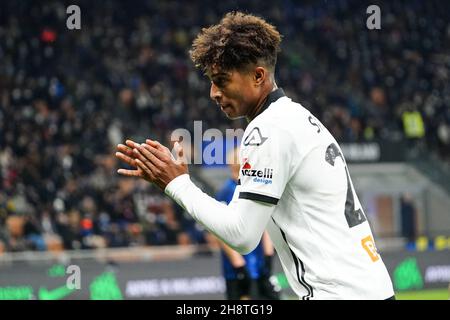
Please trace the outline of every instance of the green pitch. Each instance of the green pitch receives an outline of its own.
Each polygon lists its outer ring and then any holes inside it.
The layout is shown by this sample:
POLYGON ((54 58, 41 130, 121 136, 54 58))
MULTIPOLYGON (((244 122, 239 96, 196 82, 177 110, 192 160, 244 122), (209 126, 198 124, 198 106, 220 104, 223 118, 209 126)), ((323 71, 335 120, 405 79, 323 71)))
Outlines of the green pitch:
MULTIPOLYGON (((449 293, 448 289, 430 289, 426 290, 408 291, 400 292, 396 292, 395 297, 396 295, 396 300, 449 300, 449 293)), ((293 295, 282 295, 281 298, 283 300, 298 300, 298 297, 293 295)))
POLYGON ((397 292, 396 295, 396 299, 399 300, 448 300, 449 298, 449 290, 447 289, 429 289, 427 290, 409 291, 401 292, 397 292))

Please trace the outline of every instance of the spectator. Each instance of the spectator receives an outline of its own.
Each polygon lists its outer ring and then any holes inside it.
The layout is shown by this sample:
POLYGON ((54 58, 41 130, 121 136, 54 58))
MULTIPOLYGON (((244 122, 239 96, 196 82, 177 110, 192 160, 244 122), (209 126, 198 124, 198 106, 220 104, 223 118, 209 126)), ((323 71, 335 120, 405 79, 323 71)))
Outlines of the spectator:
POLYGON ((408 244, 414 243, 417 236, 417 213, 412 198, 410 194, 404 194, 401 198, 401 235, 407 239, 408 244))
MULTIPOLYGON (((30 250, 30 243, 21 237, 28 235, 34 249, 44 248, 52 229, 66 247, 71 249, 144 244, 193 243, 205 241, 204 233, 175 209, 175 214, 155 214, 149 206, 139 207, 130 190, 140 187, 134 182, 122 182, 115 174, 116 161, 110 156, 115 145, 125 137, 151 137, 164 142, 171 130, 182 127, 192 130, 193 120, 206 119, 204 127, 224 128, 231 125, 221 113, 214 112, 204 96, 209 85, 191 65, 186 51, 198 28, 216 21, 223 13, 237 8, 262 15, 275 23, 289 40, 279 56, 278 82, 288 94, 310 109, 341 141, 387 140, 406 137, 403 127, 402 116, 407 107, 420 113, 425 131, 424 143, 429 150, 436 150, 444 161, 450 160, 450 94, 449 89, 450 3, 445 1, 379 2, 382 9, 382 32, 365 30, 364 20, 366 5, 355 0, 341 0, 327 4, 310 2, 299 4, 292 0, 268 4, 258 1, 211 4, 203 0, 169 3, 147 0, 132 5, 116 0, 107 2, 78 1, 82 12, 82 30, 67 31, 64 2, 55 1, 39 2, 25 1, 3 1, 0 16, 0 168, 0 230, 6 250, 30 250), (11 208, 20 204, 33 209, 35 217, 25 233, 10 234, 6 221, 18 212, 7 208, 7 202, 11 208), (86 201, 96 205, 86 208, 86 201), (184 11, 183 19, 176 19, 184 11)), ((157 191, 149 189, 141 191, 150 199, 158 195, 157 191)))

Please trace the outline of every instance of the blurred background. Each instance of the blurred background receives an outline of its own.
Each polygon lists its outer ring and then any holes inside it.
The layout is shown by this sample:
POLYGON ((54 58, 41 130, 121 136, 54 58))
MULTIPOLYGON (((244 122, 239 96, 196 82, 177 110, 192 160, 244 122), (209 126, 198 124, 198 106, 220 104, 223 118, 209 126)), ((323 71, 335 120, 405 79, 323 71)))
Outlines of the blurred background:
MULTIPOLYGON (((200 298, 223 299, 224 289, 217 243, 177 205, 147 183, 121 177, 115 173, 121 165, 114 156, 116 145, 129 137, 139 142, 151 137, 168 145, 171 132, 179 127, 193 131, 193 121, 202 120, 203 129, 245 128, 245 121, 229 121, 209 98, 209 81, 193 65, 187 53, 194 38, 201 28, 218 22, 223 14, 232 10, 240 10, 262 16, 277 27, 284 36, 276 70, 276 81, 294 101, 298 101, 320 119, 340 143, 346 157, 355 187, 372 226, 379 249, 392 277, 399 298, 448 299, 450 272, 450 1, 383 1, 369 2, 348 0, 324 1, 188 1, 58 1, 4 0, 0 8, 0 299, 34 299, 55 298, 78 299, 195 299, 200 298), (45 290, 64 284, 67 265, 80 265, 82 277, 82 289, 51 296, 45 290), (381 30, 368 30, 366 9, 373 3, 381 8, 381 30), (68 30, 66 7, 77 4, 81 11, 81 30, 68 30)), ((195 182, 213 197, 230 174, 226 165, 191 165, 190 172, 195 182)), ((293 298, 277 260, 273 281, 286 299, 293 298)), ((208 144, 192 147, 200 153, 208 144)))

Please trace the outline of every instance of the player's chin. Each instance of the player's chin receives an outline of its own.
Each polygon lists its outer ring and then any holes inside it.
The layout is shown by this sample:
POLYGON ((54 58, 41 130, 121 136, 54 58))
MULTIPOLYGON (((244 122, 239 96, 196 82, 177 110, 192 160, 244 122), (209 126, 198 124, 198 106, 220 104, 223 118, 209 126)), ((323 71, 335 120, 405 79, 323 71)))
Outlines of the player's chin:
POLYGON ((237 113, 233 108, 227 108, 221 111, 226 115, 228 119, 233 120, 235 120, 241 118, 242 116, 237 113))

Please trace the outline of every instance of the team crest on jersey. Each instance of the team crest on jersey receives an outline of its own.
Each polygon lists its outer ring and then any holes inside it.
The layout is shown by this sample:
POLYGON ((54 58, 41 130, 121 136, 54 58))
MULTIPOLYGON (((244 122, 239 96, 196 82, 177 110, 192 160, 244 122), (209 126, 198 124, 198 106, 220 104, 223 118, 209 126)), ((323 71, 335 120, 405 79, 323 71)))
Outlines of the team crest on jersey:
POLYGON ((242 176, 251 177, 253 177, 252 181, 256 183, 268 184, 272 184, 273 176, 273 169, 269 168, 265 168, 262 170, 252 168, 251 164, 249 163, 248 158, 244 158, 244 164, 242 167, 241 172, 242 176))
POLYGON ((259 146, 263 144, 268 138, 267 137, 263 137, 258 127, 254 127, 256 128, 253 128, 245 139, 244 142, 244 146, 259 146))

